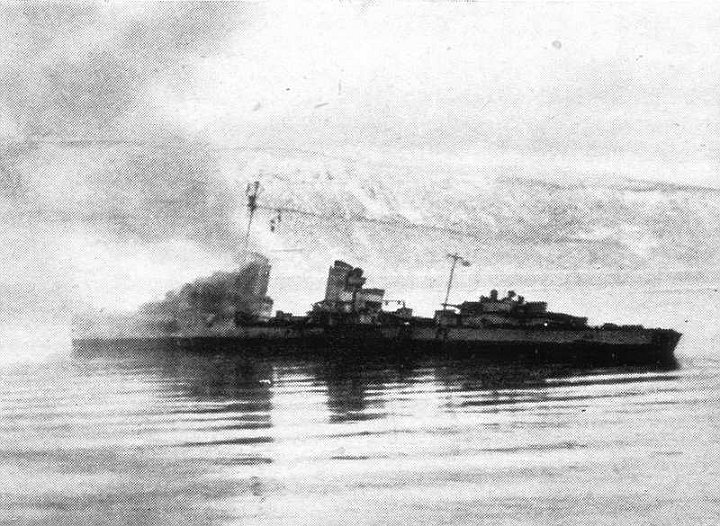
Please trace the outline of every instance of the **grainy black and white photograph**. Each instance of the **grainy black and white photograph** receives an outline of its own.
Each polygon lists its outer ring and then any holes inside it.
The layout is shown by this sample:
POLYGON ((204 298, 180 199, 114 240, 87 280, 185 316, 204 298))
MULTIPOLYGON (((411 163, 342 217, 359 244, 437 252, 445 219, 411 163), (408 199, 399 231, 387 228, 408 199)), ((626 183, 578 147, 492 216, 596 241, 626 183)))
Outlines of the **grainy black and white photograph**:
POLYGON ((720 8, 716 2, 407 0, 105 1, 5 1, 0 6, 0 523, 14 526, 469 525, 716 525, 720 516, 720 8))

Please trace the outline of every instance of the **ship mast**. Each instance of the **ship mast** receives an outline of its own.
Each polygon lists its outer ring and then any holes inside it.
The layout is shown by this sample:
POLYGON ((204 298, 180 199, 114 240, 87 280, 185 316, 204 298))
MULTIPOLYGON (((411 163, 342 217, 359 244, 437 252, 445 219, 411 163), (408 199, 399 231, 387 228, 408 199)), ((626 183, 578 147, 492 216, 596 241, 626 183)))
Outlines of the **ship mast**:
POLYGON ((255 213, 258 208, 257 199, 260 193, 260 182, 256 180, 252 183, 248 183, 246 190, 247 200, 247 206, 249 214, 243 252, 243 258, 246 262, 248 257, 249 240, 253 218, 255 213))
POLYGON ((456 253, 451 254, 447 254, 447 257, 452 259, 452 261, 447 289, 445 299, 442 304, 443 308, 447 308, 451 290, 452 283, 454 275, 455 267, 459 261, 463 266, 469 266, 471 263, 461 256, 456 253))

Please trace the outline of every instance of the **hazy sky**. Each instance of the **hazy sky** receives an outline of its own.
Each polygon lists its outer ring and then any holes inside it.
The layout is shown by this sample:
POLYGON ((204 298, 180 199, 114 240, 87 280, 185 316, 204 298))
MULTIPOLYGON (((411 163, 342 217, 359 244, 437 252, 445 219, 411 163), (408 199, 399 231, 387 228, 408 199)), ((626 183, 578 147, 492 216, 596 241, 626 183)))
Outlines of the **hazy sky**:
POLYGON ((308 1, 301 2, 36 4, 7 2, 0 5, 0 175, 4 186, 3 284, 19 298, 83 297, 102 305, 125 306, 178 280, 178 265, 184 278, 228 261, 238 240, 244 178, 263 148, 273 152, 300 149, 385 163, 458 167, 515 167, 530 175, 576 177, 615 175, 719 186, 720 9, 715 3, 595 2, 402 2, 308 1), (71 139, 130 140, 137 144, 49 143, 71 139), (231 153, 237 146, 247 148, 239 159, 231 153), (156 147, 171 140, 175 147, 156 147))
POLYGON ((32 6, 5 3, 4 27, 16 28, 0 36, 0 62, 6 80, 0 105, 0 133, 9 139, 31 135, 147 139, 172 133, 225 144, 287 147, 411 157, 417 151, 428 151, 450 161, 485 161, 573 166, 578 163, 650 177, 714 181, 718 162, 718 119, 720 10, 712 3, 573 2, 534 3, 391 2, 311 1, 277 2, 175 4, 119 3, 32 6))

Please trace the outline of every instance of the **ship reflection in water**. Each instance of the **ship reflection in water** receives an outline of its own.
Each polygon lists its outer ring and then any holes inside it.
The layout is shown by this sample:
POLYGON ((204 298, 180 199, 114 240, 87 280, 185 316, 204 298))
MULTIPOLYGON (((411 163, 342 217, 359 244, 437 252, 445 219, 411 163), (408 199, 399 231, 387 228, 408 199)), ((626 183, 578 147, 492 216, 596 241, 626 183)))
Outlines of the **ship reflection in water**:
POLYGON ((2 369, 0 418, 1 470, 4 482, 0 518, 13 524, 405 524, 475 524, 485 520, 505 524, 637 523, 676 524, 680 513, 685 523, 710 524, 718 511, 718 465, 712 462, 712 414, 719 405, 700 402, 717 398, 717 376, 709 369, 646 368, 581 370, 560 367, 528 368, 455 361, 272 360, 253 362, 227 354, 200 354, 169 347, 158 353, 126 342, 115 350, 109 343, 101 353, 50 364, 2 369))

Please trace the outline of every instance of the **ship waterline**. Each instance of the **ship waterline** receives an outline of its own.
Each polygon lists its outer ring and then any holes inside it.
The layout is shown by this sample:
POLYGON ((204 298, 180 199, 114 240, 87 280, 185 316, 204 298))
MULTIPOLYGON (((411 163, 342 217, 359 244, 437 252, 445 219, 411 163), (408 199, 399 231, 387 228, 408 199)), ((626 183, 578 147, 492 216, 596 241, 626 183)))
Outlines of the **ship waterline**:
POLYGON ((668 364, 673 361, 673 351, 681 336, 677 331, 663 329, 567 330, 488 329, 413 327, 380 328, 372 327, 341 327, 287 328, 257 326, 229 328, 225 331, 207 328, 190 333, 140 335, 118 333, 74 338, 75 350, 95 350, 102 342, 124 340, 129 342, 163 340, 176 343, 185 341, 185 348, 200 350, 228 349, 238 353, 250 352, 259 356, 279 353, 294 356, 301 356, 319 353, 334 355, 358 353, 404 356, 415 354, 421 356, 465 356, 502 362, 563 362, 579 364, 632 364, 643 363, 668 364))

